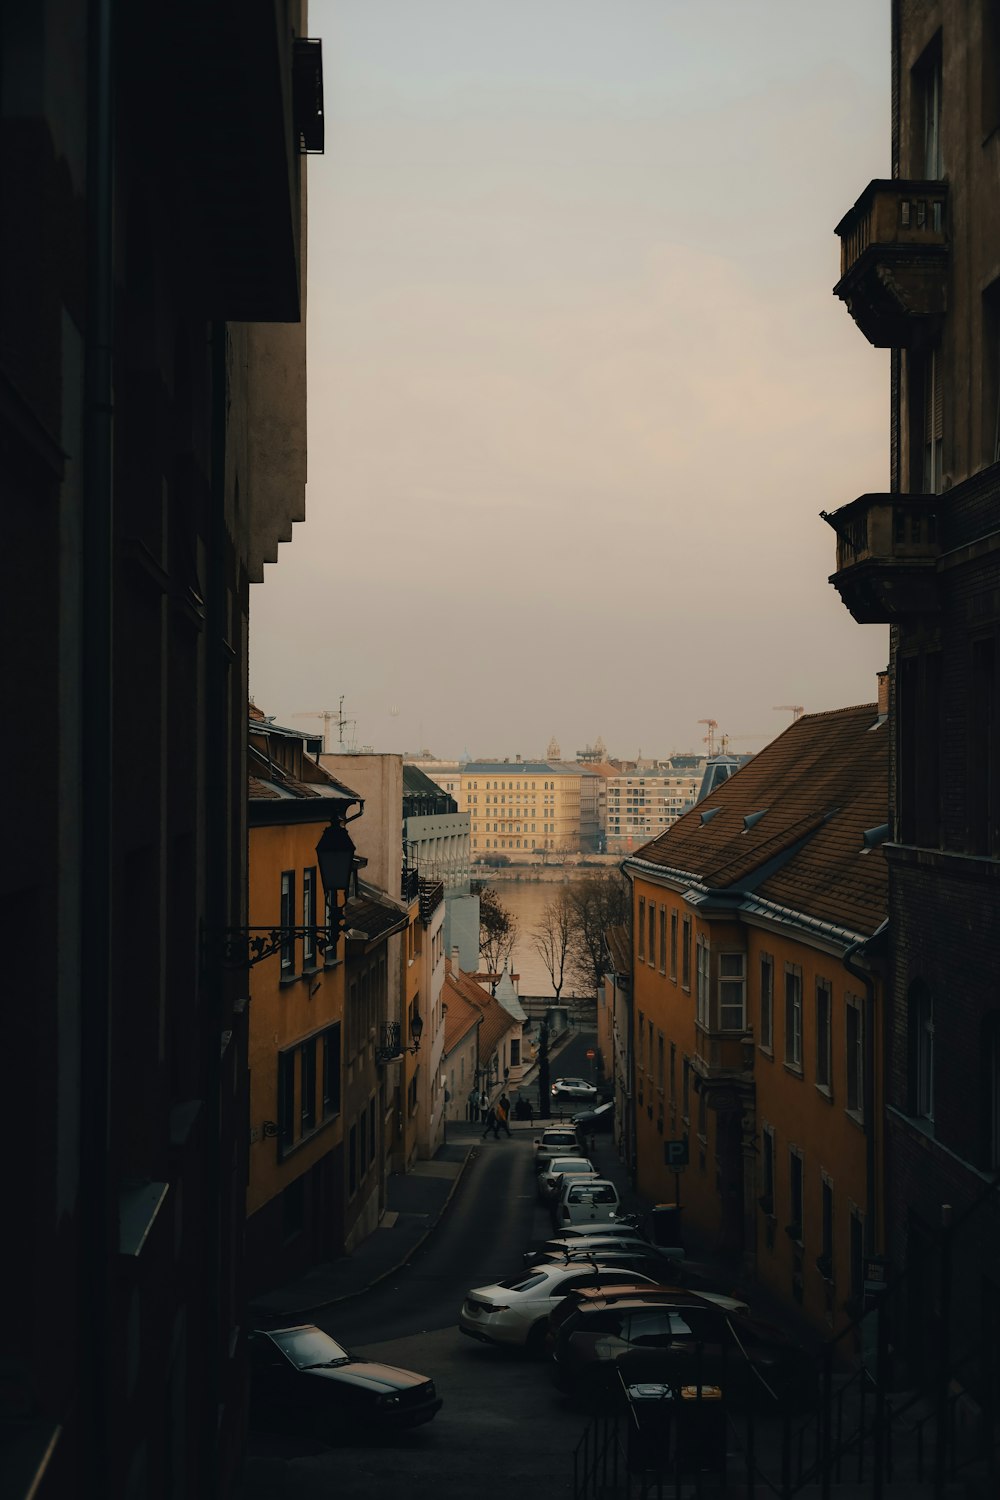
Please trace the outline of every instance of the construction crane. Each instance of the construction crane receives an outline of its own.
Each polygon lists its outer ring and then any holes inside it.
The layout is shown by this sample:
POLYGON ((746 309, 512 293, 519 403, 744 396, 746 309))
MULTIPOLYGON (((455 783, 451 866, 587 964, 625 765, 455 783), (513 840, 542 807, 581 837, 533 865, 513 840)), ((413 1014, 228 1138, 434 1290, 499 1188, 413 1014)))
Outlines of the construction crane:
POLYGON ((717 721, 710 718, 698 720, 698 723, 706 725, 708 729, 708 733, 703 738, 708 747, 709 756, 714 756, 716 752, 715 745, 715 733, 718 727, 717 721))
POLYGON ((755 733, 746 733, 733 735, 723 732, 720 737, 720 750, 722 754, 727 754, 730 743, 737 740, 753 739, 760 742, 766 742, 768 739, 768 734, 759 732, 755 733))
POLYGON ((338 710, 329 710, 307 711, 297 713, 292 717, 319 719, 323 721, 323 751, 327 751, 327 737, 330 723, 335 723, 338 728, 338 737, 339 749, 343 753, 344 745, 343 731, 347 727, 353 727, 357 721, 345 719, 343 713, 344 695, 340 695, 338 710))
POLYGON ((796 722, 800 716, 804 713, 804 707, 800 705, 786 705, 773 706, 774 711, 781 711, 783 710, 792 712, 792 723, 796 722))

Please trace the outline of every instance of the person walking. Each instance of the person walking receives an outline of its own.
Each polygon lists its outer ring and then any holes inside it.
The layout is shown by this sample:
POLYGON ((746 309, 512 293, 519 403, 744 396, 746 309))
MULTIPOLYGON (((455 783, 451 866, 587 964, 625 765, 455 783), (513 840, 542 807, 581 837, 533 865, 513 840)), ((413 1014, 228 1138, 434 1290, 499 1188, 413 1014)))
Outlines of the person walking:
POLYGON ((484 1115, 485 1123, 485 1127, 482 1137, 485 1140, 492 1129, 494 1139, 499 1139, 498 1118, 496 1108, 492 1105, 490 1105, 484 1115))
POLYGON ((495 1112, 498 1126, 497 1139, 500 1127, 504 1130, 508 1138, 512 1138, 508 1122, 510 1111, 510 1102, 506 1093, 502 1093, 495 1107, 495 1112))

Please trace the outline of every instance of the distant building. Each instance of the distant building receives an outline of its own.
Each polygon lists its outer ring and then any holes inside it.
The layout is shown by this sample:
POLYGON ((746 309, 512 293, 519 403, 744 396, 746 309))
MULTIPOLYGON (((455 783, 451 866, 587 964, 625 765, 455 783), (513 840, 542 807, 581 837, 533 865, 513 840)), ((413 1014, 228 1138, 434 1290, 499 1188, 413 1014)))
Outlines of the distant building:
POLYGON ((670 770, 655 770, 616 774, 606 779, 607 830, 606 847, 608 853, 627 853, 654 838, 674 823, 681 813, 694 804, 699 784, 698 775, 670 770))
POLYGON ((471 853, 476 860, 500 853, 513 859, 528 853, 562 855, 581 851, 581 768, 575 765, 521 760, 518 756, 514 761, 472 761, 462 767, 459 806, 471 815, 471 853))

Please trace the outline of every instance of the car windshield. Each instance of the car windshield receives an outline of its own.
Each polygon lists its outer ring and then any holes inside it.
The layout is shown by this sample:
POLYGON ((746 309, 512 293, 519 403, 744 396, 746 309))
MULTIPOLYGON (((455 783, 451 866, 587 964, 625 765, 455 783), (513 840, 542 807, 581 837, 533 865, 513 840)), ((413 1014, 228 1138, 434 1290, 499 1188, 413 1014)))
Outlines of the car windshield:
POLYGON ((350 1354, 328 1335, 316 1328, 298 1328, 273 1332, 268 1335, 296 1368, 300 1370, 349 1362, 350 1354))
POLYGON ((550 1164, 549 1171, 552 1175, 565 1174, 574 1174, 586 1173, 594 1176, 594 1168, 589 1161, 578 1158, 555 1158, 550 1164))
POLYGON ((571 1131, 561 1131, 557 1132, 549 1132, 543 1135, 539 1144, 544 1147, 553 1147, 564 1148, 575 1143, 575 1134, 571 1131))

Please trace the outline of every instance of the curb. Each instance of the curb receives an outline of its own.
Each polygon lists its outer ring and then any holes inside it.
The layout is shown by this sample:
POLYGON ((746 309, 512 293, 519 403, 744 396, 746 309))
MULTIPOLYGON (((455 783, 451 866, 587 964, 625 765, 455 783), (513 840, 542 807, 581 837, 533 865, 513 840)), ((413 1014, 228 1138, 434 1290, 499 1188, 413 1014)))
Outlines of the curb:
MULTIPOLYGON (((422 1234, 409 1248, 400 1260, 371 1279, 365 1286, 334 1296, 287 1313, 279 1309, 272 1309, 258 1314, 260 1318, 275 1319, 289 1317, 301 1319, 312 1313, 316 1313, 363 1295, 390 1277, 396 1274, 410 1262, 443 1220, 470 1163, 477 1156, 478 1148, 474 1143, 469 1148, 438 1215, 422 1234)), ((247 1311, 252 1315, 254 1306, 250 1302, 247 1311)))

